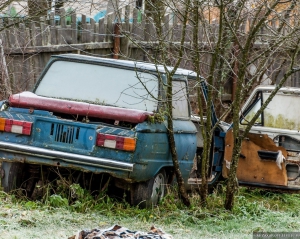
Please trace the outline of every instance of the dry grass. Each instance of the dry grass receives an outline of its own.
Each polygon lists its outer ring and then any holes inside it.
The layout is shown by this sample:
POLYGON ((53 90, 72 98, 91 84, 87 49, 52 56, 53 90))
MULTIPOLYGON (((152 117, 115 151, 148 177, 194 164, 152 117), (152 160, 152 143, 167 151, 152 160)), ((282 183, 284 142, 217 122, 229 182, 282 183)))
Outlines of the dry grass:
POLYGON ((19 239, 36 238, 67 238, 73 235, 78 231, 83 229, 102 228, 106 228, 118 224, 134 230, 148 231, 152 225, 162 228, 166 232, 174 236, 175 239, 223 238, 252 238, 253 231, 268 231, 272 232, 277 231, 300 231, 300 214, 298 211, 299 194, 292 195, 272 193, 261 190, 250 191, 246 189, 242 189, 236 197, 236 205, 233 212, 228 212, 223 209, 223 193, 215 193, 210 195, 208 208, 204 209, 199 206, 199 198, 196 194, 192 195, 193 206, 190 208, 185 208, 179 201, 174 194, 170 194, 160 206, 150 210, 143 210, 131 207, 124 202, 118 202, 105 197, 102 201, 98 201, 81 213, 77 212, 70 205, 66 206, 53 207, 47 202, 43 203, 17 199, 4 193, 0 193, 0 238, 6 239, 17 238, 19 239))

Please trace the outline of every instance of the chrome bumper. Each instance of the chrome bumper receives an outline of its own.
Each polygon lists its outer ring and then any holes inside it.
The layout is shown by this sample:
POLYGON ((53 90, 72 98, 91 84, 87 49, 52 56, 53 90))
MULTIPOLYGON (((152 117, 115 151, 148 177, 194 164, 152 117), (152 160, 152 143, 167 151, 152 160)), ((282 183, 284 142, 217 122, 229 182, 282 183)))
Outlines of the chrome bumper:
POLYGON ((92 166, 105 168, 125 171, 132 172, 134 164, 121 162, 108 159, 82 155, 75 154, 58 151, 30 146, 4 142, 0 140, 0 150, 2 151, 11 152, 19 154, 34 156, 38 157, 42 157, 55 160, 61 160, 70 163, 83 164, 92 166))

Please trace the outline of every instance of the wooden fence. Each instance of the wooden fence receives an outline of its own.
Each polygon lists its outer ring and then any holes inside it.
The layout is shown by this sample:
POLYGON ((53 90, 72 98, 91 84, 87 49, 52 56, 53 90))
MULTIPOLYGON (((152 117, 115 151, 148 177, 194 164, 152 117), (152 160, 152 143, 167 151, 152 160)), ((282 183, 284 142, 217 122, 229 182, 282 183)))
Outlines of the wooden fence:
MULTIPOLYGON (((127 6, 119 10, 119 14, 112 13, 96 22, 92 18, 88 21, 86 15, 80 15, 80 22, 78 16, 75 12, 68 14, 61 8, 59 16, 50 15, 46 18, 41 18, 40 22, 27 22, 26 19, 16 22, 11 19, 0 19, 0 27, 16 25, 0 32, 0 39, 1 39, 12 89, 15 92, 32 89, 39 75, 49 59, 53 54, 72 53, 89 54, 93 56, 122 58, 148 61, 146 51, 155 54, 153 47, 156 41, 154 25, 137 9, 127 6), (125 33, 131 36, 129 37, 139 42, 139 47, 126 37, 121 36, 125 33), (120 36, 120 29, 123 31, 120 36)), ((180 39, 182 34, 179 19, 171 13, 164 17, 164 26, 163 30, 166 35, 166 40, 170 41, 172 46, 176 46, 180 39)), ((210 40, 213 41, 217 36, 218 28, 217 24, 210 24, 211 31, 210 40)), ((186 45, 191 45, 192 27, 188 25, 185 40, 186 45)), ((300 76, 296 75, 287 84, 293 86, 300 86, 300 76)), ((225 93, 230 95, 232 91, 231 83, 225 84, 225 93)), ((202 29, 199 29, 199 41, 204 44, 205 41, 202 29)), ((184 60, 181 66, 189 69, 191 64, 190 60, 184 60)), ((203 58, 209 63, 209 56, 203 58)), ((203 68, 204 74, 208 68, 207 66, 203 68)))

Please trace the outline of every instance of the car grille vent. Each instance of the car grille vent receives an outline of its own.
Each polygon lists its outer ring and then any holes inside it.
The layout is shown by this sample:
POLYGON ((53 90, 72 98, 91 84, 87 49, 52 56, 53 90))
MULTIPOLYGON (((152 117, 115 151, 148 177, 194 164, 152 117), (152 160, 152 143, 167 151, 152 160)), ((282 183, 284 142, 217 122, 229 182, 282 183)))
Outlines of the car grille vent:
POLYGON ((75 138, 77 141, 79 137, 80 128, 78 127, 71 126, 60 124, 53 124, 52 122, 50 134, 52 136, 54 136, 54 141, 59 142, 70 144, 72 144, 75 138))

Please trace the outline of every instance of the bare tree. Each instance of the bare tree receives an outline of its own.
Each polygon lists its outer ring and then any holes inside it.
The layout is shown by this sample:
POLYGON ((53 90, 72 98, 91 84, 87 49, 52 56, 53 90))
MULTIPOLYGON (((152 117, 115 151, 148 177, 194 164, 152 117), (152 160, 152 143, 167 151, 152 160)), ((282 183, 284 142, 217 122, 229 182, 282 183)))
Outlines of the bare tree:
MULTIPOLYGON (((150 61, 164 65, 174 65, 176 69, 179 65, 183 66, 187 64, 191 68, 197 73, 198 86, 206 78, 207 93, 203 100, 201 89, 197 87, 198 97, 198 112, 201 122, 204 141, 201 157, 200 173, 201 179, 201 191, 202 205, 206 205, 210 176, 209 171, 214 134, 218 126, 218 120, 214 114, 213 105, 217 105, 221 119, 229 116, 233 118, 234 146, 234 153, 230 165, 230 175, 228 181, 225 208, 232 209, 234 194, 237 188, 236 170, 242 140, 248 133, 255 120, 249 122, 246 129, 241 135, 239 125, 239 115, 240 109, 249 92, 265 78, 271 79, 278 84, 277 89, 281 87, 288 78, 296 71, 298 62, 298 50, 299 46, 297 36, 299 29, 298 20, 294 10, 298 2, 292 1, 251 1, 243 0, 239 1, 223 0, 213 2, 197 1, 161 1, 157 5, 153 0, 147 3, 147 24, 153 24, 155 28, 155 38, 151 32, 145 32, 149 37, 147 50, 140 42, 123 32, 132 43, 144 51, 150 61), (231 103, 225 107, 223 103, 224 85, 231 85, 231 103), (175 28, 182 25, 180 33, 182 38, 177 43, 172 45, 168 33, 176 34, 175 28), (169 11, 174 12, 173 29, 167 29, 166 20, 163 14, 169 11), (275 61, 285 75, 279 74, 278 68, 271 68, 275 61), (207 106, 205 110, 202 106, 204 100, 207 106), (186 45, 189 40, 192 45, 186 45), (151 45, 152 51, 148 50, 151 45)), ((169 132, 172 133, 171 122, 168 122, 169 132)), ((176 168, 175 150, 173 156, 175 168, 176 168)), ((169 72, 168 78, 170 81, 173 73, 169 72)), ((170 116, 170 107, 166 113, 170 116)), ((171 97, 167 100, 172 101, 171 97)))
MULTIPOLYGON (((231 210, 234 204, 234 195, 238 187, 236 175, 242 140, 246 137, 259 114, 267 105, 280 87, 285 83, 288 78, 298 70, 299 60, 298 54, 299 48, 299 41, 297 35, 299 32, 299 20, 294 10, 298 7, 296 1, 261 1, 254 2, 245 0, 237 1, 220 0, 213 5, 204 6, 199 7, 204 20, 200 23, 204 30, 212 34, 212 29, 205 27, 208 19, 210 22, 210 14, 205 14, 205 10, 209 13, 214 13, 217 17, 215 20, 218 25, 218 31, 216 40, 208 44, 208 49, 211 53, 211 61, 209 65, 210 69, 207 79, 210 88, 209 92, 216 92, 210 99, 208 95, 208 104, 218 101, 222 101, 218 97, 223 90, 222 88, 228 79, 232 79, 232 102, 229 108, 233 119, 233 131, 234 137, 233 156, 230 163, 230 171, 227 186, 227 190, 225 204, 225 208, 231 210), (249 92, 254 87, 261 82, 265 73, 274 61, 274 59, 285 73, 275 79, 277 86, 271 96, 261 109, 241 133, 239 125, 239 114, 243 103, 249 92), (254 65, 255 71, 250 69, 254 65)), ((269 71, 270 76, 275 76, 275 72, 269 71)), ((202 52, 208 51, 205 48, 201 48, 202 52)))
MULTIPOLYGON (((40 23, 40 33, 35 33, 36 27, 28 31, 33 37, 43 35, 42 41, 44 49, 53 39, 54 45, 59 43, 69 51, 98 55, 93 50, 89 51, 89 47, 94 47, 94 42, 102 41, 104 46, 119 40, 121 46, 116 45, 113 54, 117 58, 146 60, 161 65, 165 68, 167 82, 162 82, 166 90, 166 100, 164 104, 164 112, 160 112, 167 119, 168 137, 170 148, 179 187, 180 194, 185 204, 189 206, 189 199, 185 189, 179 168, 174 138, 174 132, 172 118, 172 104, 173 98, 172 79, 177 69, 181 67, 192 69, 196 72, 196 85, 193 90, 197 92, 197 113, 200 119, 201 129, 204 142, 203 147, 199 153, 198 175, 201 179, 201 197, 203 206, 207 204, 208 187, 212 182, 210 178, 210 161, 212 156, 214 135, 218 129, 220 119, 233 118, 234 150, 233 158, 228 161, 230 168, 225 206, 228 210, 233 208, 234 202, 234 195, 237 189, 236 169, 238 165, 241 143, 255 121, 255 116, 241 132, 239 126, 239 115, 241 107, 251 89, 265 79, 277 84, 277 88, 271 96, 299 69, 299 58, 298 54, 299 46, 299 2, 292 0, 283 1, 277 0, 262 0, 258 1, 242 0, 219 0, 215 1, 189 0, 182 0, 178 1, 166 0, 157 1, 149 0, 145 4, 146 8, 143 14, 140 9, 136 9, 132 12, 119 6, 119 1, 110 1, 115 9, 108 17, 96 23, 92 20, 87 24, 85 15, 82 19, 81 28, 77 33, 76 14, 72 15, 72 25, 66 27, 64 15, 61 19, 61 27, 56 29, 53 22, 53 17, 48 19, 50 23, 46 26, 44 18, 40 23), (75 32, 71 45, 63 32, 71 30, 75 32), (51 31, 58 35, 58 40, 48 37, 51 31), (200 85, 207 90, 203 99, 200 85), (231 99, 227 97, 225 105, 224 100, 224 94, 231 94, 231 99), (219 119, 215 116, 214 104, 219 114, 219 119), (85 46, 87 38, 92 39, 90 44, 85 46), (82 45, 77 46, 80 34, 82 45), (113 27, 120 32, 112 32, 113 27)), ((46 1, 40 6, 35 5, 32 9, 39 9, 41 14, 45 15, 46 1)), ((96 4, 92 2, 91 9, 102 9, 102 3, 96 4)), ((0 28, 0 32, 17 24, 6 24, 6 28, 0 28)), ((111 56, 112 52, 108 49, 102 56, 111 56)), ((24 43, 20 49, 24 50, 28 46, 24 43)), ((7 7, 7 1, 0 9, 7 7)), ((74 1, 70 7, 77 6, 74 1)), ((31 44, 34 48, 37 44, 31 44)), ((36 15, 40 16, 37 10, 36 15)))
POLYGON ((47 11, 52 7, 50 6, 49 8, 48 1, 46 0, 41 0, 37 1, 33 0, 28 0, 28 13, 32 20, 37 21, 39 21, 40 17, 45 16, 47 15, 47 11))

